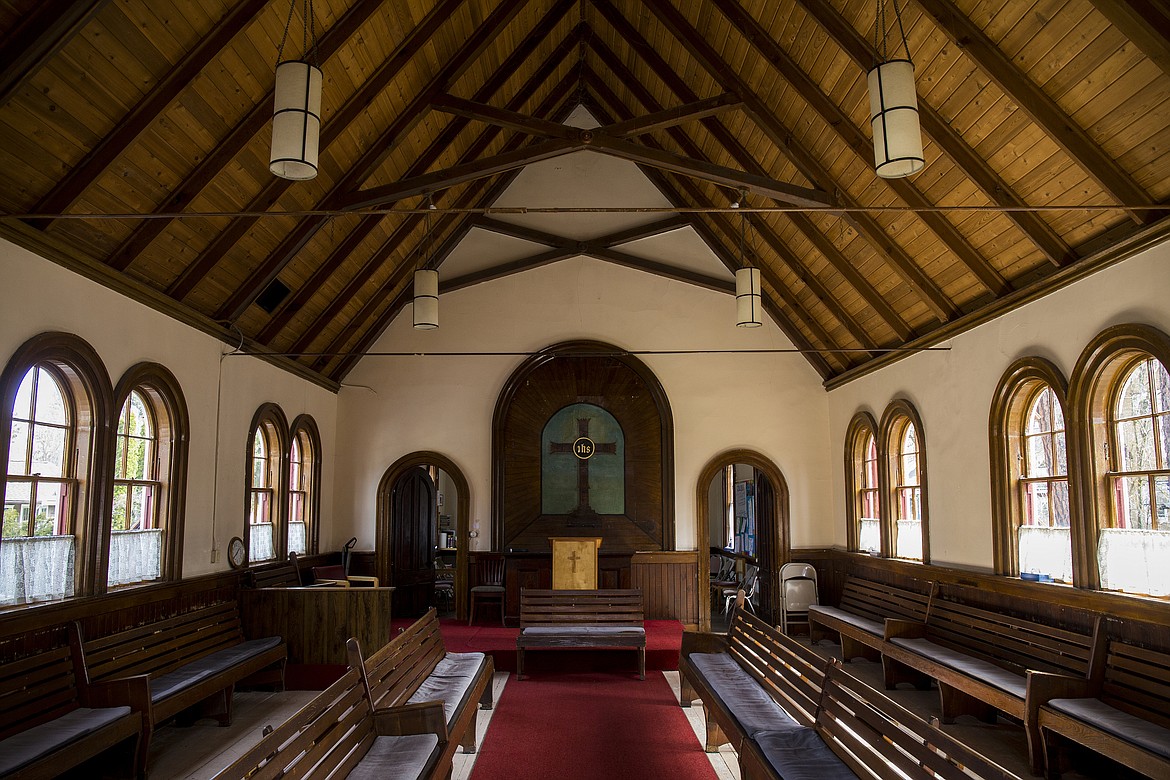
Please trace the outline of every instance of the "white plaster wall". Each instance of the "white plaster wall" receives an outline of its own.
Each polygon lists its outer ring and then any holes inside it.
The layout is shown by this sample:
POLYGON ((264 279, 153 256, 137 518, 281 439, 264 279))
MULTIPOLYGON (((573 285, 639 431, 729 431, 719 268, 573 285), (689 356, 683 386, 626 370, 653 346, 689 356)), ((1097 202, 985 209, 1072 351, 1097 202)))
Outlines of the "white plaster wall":
MULTIPOLYGON (((409 306, 390 326, 371 351, 529 352, 570 339, 595 339, 633 350, 790 348, 790 342, 771 322, 752 330, 735 328, 733 297, 587 258, 577 258, 440 296, 440 329, 413 331, 409 306)), ((699 472, 718 453, 740 447, 757 450, 775 462, 790 484, 793 545, 827 544, 833 541, 826 393, 806 360, 797 354, 759 356, 713 354, 678 356, 655 355, 642 358, 662 383, 671 404, 675 424, 676 542, 678 549, 694 549, 699 472)), ((338 455, 336 502, 339 536, 357 535, 362 549, 373 548, 376 488, 385 469, 399 457, 418 450, 437 450, 454 460, 469 481, 474 549, 486 549, 490 543, 491 420, 498 394, 523 357, 368 357, 359 362, 340 393, 338 436, 346 445, 338 455)))
POLYGON ((922 418, 927 448, 929 519, 932 563, 991 570, 993 566, 988 429, 991 398, 1005 369, 1017 358, 1034 354, 1052 360, 1068 378, 1084 346, 1104 328, 1121 323, 1142 322, 1170 331, 1170 242, 1166 242, 946 342, 950 352, 928 352, 911 357, 829 392, 830 454, 833 465, 832 497, 835 544, 846 544, 843 450, 845 432, 854 412, 867 408, 878 420, 889 400, 902 395, 914 403, 922 418))
POLYGON ((213 338, 10 243, 0 240, 0 276, 4 281, 5 303, 0 309, 0 360, 6 362, 15 350, 30 337, 48 331, 66 331, 84 338, 101 356, 113 385, 135 362, 154 361, 167 367, 177 378, 184 393, 191 422, 183 575, 189 577, 227 568, 225 551, 228 538, 244 534, 244 486, 248 426, 259 405, 270 400, 280 405, 290 421, 301 413, 312 414, 321 431, 323 452, 321 549, 328 550, 339 546, 330 526, 333 495, 333 462, 337 449, 336 426, 337 398, 333 393, 252 357, 228 357, 220 364, 221 353, 230 349, 213 338), (211 549, 219 549, 218 563, 211 563, 211 549))

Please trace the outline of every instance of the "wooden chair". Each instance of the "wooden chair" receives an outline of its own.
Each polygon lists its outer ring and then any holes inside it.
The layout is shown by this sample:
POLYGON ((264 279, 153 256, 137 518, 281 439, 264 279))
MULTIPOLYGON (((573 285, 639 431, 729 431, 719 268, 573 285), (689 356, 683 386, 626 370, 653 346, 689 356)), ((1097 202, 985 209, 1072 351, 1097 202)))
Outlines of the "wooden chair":
POLYGON ((482 602, 495 602, 499 604, 501 625, 504 625, 504 601, 505 597, 504 576, 504 560, 502 555, 482 555, 477 555, 476 566, 476 583, 470 590, 470 597, 469 626, 474 623, 477 603, 482 602))

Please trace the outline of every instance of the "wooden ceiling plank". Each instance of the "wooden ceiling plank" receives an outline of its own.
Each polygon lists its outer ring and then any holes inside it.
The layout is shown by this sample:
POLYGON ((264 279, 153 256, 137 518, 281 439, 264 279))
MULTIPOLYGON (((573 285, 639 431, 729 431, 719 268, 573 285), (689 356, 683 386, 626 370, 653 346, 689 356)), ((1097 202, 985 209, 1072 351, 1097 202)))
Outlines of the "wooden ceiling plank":
POLYGON ((653 132, 687 122, 712 116, 742 104, 738 97, 730 93, 726 93, 694 102, 645 115, 621 122, 614 123, 600 128, 601 132, 613 137, 634 136, 653 132))
POLYGON ((1091 0, 1093 6, 1128 38, 1166 74, 1170 76, 1170 7, 1164 1, 1154 0, 1091 0))
POLYGON ((706 160, 698 160, 629 142, 610 138, 603 134, 594 134, 587 148, 593 149, 612 156, 674 173, 710 181, 729 188, 745 190, 750 193, 769 197, 777 201, 803 207, 833 206, 832 198, 824 191, 793 185, 773 179, 725 167, 706 160))
MULTIPOLYGON (((786 81, 862 159, 872 160, 872 140, 853 123, 851 117, 827 95, 817 85, 782 48, 772 42, 763 28, 734 0, 720 4, 720 9, 728 18, 733 28, 751 42, 786 81)), ((928 213, 919 215, 992 294, 1001 295, 1011 290, 1010 285, 940 213, 928 213)), ((685 17, 662 2, 653 2, 652 7, 662 9, 665 16, 663 20, 676 35, 683 35, 701 62, 713 61, 717 68, 717 54, 686 21, 685 17)), ((908 283, 930 304, 946 304, 945 297, 929 276, 915 262, 905 266, 896 255, 890 258, 908 283)), ((931 204, 907 179, 881 179, 905 200, 921 208, 931 204)), ((756 117, 773 117, 762 100, 750 101, 741 93, 756 117)), ((724 83, 735 83, 741 79, 727 68, 719 73, 724 83)), ((952 314, 943 319, 953 318, 957 312, 951 302, 952 314)))
MULTIPOLYGON (((356 228, 320 263, 310 279, 306 281, 274 315, 258 336, 259 341, 270 343, 291 318, 342 264, 377 224, 377 220, 369 220, 356 228)), ((562 15, 548 15, 531 31, 494 73, 475 93, 475 99, 481 102, 492 98, 509 77, 552 31, 562 15)), ((541 64, 508 102, 510 108, 520 108, 552 74, 569 55, 576 39, 572 32, 555 47, 541 64)), ((450 123, 407 170, 407 175, 424 172, 447 150, 466 125, 466 120, 459 119, 450 123)), ((343 291, 331 301, 324 314, 326 320, 337 314, 382 263, 381 252, 376 253, 345 285, 343 291)), ((460 160, 472 160, 486 148, 499 132, 499 127, 492 127, 471 144, 460 160)), ((404 240, 422 216, 415 214, 405 218, 384 244, 393 246, 404 240)))
POLYGON ((34 5, 34 10, 23 15, 18 24, 8 31, 0 45, 0 106, 21 88, 25 81, 74 37, 106 4, 109 0, 43 0, 34 5))
MULTIPOLYGON (((1016 67, 1011 60, 967 17, 946 0, 917 0, 918 4, 947 36, 959 46, 972 62, 1038 124, 1121 206, 1156 206, 1147 192, 1112 158, 1045 92, 1016 67)), ((1159 217, 1156 211, 1131 209, 1126 212, 1136 224, 1144 224, 1159 217)))
POLYGON ((499 108, 480 102, 465 99, 446 93, 441 93, 432 98, 431 105, 435 109, 473 120, 496 125, 503 128, 538 136, 574 140, 578 138, 581 131, 567 126, 531 117, 520 113, 499 108))
MULTIPOLYGON (((980 188, 987 197, 1002 206, 1009 208, 1023 207, 1028 205, 930 104, 923 99, 919 103, 919 112, 924 131, 980 188)), ((826 0, 799 0, 801 6, 830 36, 837 44, 865 72, 875 60, 876 53, 868 41, 826 0)), ((1006 214, 1053 265, 1060 267, 1075 261, 1077 257, 1074 251, 1047 222, 1034 212, 1009 210, 1006 214)))
MULTIPOLYGON (((527 0, 509 0, 496 8, 484 23, 459 49, 412 102, 411 108, 401 114, 334 185, 318 205, 324 208, 334 208, 333 203, 341 194, 355 189, 373 173, 389 153, 422 118, 425 107, 434 93, 445 89, 465 71, 491 42, 493 36, 519 12, 527 0)), ((261 264, 233 294, 217 313, 217 318, 235 320, 326 222, 322 217, 308 217, 261 264)), ((236 218, 232 224, 197 262, 203 269, 202 278, 242 236, 254 220, 236 218)), ((270 193, 283 191, 293 183, 273 176, 274 180, 257 198, 264 207, 249 210, 267 210, 275 200, 270 193)), ((414 56, 396 53, 390 57, 396 62, 395 72, 414 56)), ((416 52, 429 38, 415 35, 409 37, 416 52)), ((349 100, 345 108, 353 106, 354 118, 363 112, 364 106, 357 105, 357 100, 349 100)), ((373 90, 368 94, 364 88, 357 94, 373 98, 373 90)))
MULTIPOLYGON (((273 91, 269 90, 250 112, 236 124, 228 135, 202 160, 155 210, 155 214, 173 214, 185 210, 271 120, 272 113, 273 91)), ((115 269, 125 271, 172 222, 172 218, 145 219, 114 252, 108 262, 115 269)), ((318 42, 318 52, 322 62, 326 62, 370 16, 378 8, 376 3, 358 3, 354 4, 342 19, 322 35, 318 42)), ((327 141, 337 135, 330 135, 333 123, 328 123, 322 138, 322 148, 327 148, 327 141)), ((447 0, 457 5, 463 0, 447 0)))
MULTIPOLYGON (((102 140, 89 150, 83 159, 68 172, 41 200, 34 209, 38 214, 63 214, 139 137, 173 101, 240 31, 244 29, 267 4, 267 0, 244 0, 229 11, 162 79, 157 82, 146 96, 136 104, 102 140)), ((37 227, 46 228, 52 220, 46 220, 37 227)))

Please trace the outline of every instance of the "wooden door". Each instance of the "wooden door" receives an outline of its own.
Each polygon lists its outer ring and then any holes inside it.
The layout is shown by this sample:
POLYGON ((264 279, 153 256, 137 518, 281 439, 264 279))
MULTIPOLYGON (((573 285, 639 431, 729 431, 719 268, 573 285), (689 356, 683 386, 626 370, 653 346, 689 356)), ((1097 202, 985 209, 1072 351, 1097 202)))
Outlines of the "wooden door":
POLYGON ((780 551, 777 549, 779 537, 775 507, 776 502, 774 489, 766 475, 757 468, 755 490, 756 555, 759 568, 758 575, 757 597, 758 613, 772 623, 777 623, 778 600, 777 595, 780 551))
POLYGON ((399 616, 417 616, 425 612, 432 600, 435 574, 434 565, 436 538, 436 521, 435 484, 424 467, 414 467, 403 474, 394 484, 391 501, 392 535, 392 585, 397 589, 394 593, 394 615, 399 616))

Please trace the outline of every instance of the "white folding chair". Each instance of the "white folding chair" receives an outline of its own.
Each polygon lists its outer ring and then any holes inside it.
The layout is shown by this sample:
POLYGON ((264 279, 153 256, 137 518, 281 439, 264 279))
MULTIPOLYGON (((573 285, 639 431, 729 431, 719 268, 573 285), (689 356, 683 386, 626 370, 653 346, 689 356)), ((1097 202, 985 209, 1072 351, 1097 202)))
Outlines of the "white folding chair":
POLYGON ((781 631, 787 635, 789 622, 808 624, 808 606, 818 603, 817 573, 814 567, 806 563, 792 562, 782 566, 780 574, 781 616, 781 631))

